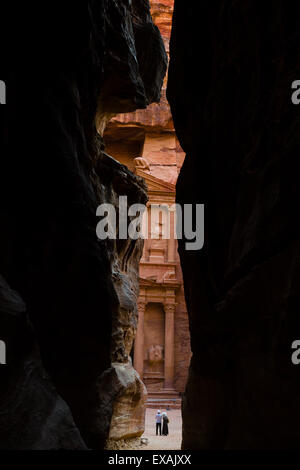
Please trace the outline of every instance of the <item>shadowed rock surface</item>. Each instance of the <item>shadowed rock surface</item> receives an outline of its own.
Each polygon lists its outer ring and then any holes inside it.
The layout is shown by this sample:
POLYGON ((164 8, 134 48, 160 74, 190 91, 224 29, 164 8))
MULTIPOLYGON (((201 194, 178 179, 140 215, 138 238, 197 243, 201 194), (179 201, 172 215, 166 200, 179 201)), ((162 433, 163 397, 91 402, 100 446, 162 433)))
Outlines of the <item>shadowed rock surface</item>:
POLYGON ((116 363, 112 364, 112 369, 113 377, 112 381, 113 385, 109 393, 113 392, 115 397, 114 406, 110 430, 109 439, 113 441, 124 439, 128 439, 141 436, 145 428, 145 408, 147 393, 146 388, 139 376, 132 366, 130 361, 124 364, 116 363))
POLYGON ((182 203, 205 203, 205 247, 199 252, 186 251, 182 241, 179 248, 184 276, 186 299, 190 319, 191 345, 193 354, 183 406, 183 449, 299 448, 300 388, 300 370, 291 363, 291 343, 299 337, 300 326, 299 305, 299 222, 298 217, 299 189, 297 163, 300 147, 300 111, 291 102, 291 83, 300 76, 299 44, 300 40, 300 6, 279 0, 271 2, 248 2, 218 1, 184 2, 176 0, 171 41, 168 97, 180 143, 187 155, 177 185, 177 202, 182 203))
POLYGON ((0 381, 1 385, 0 392, 0 449, 27 449, 42 450, 46 448, 51 449, 87 449, 74 422, 69 409, 67 405, 57 393, 42 364, 31 326, 26 315, 26 306, 18 294, 10 289, 4 279, 0 275, 0 312, 1 338, 7 345, 7 352, 8 358, 7 365, 0 366, 0 381))
MULTIPOLYGON (((134 240, 128 238, 123 240, 111 240, 107 242, 107 250, 110 257, 111 269, 111 277, 116 298, 116 305, 112 311, 112 327, 110 349, 111 367, 105 370, 99 381, 99 394, 101 398, 100 409, 100 414, 102 418, 103 434, 106 434, 108 428, 110 442, 114 440, 131 438, 142 434, 144 429, 146 389, 138 374, 133 368, 130 355, 137 328, 138 313, 137 304, 139 289, 139 261, 142 255, 143 243, 142 239, 134 240), (107 415, 108 410, 112 412, 107 415)), ((100 187, 101 199, 117 206, 119 196, 127 196, 128 207, 136 203, 147 204, 146 186, 143 179, 133 174, 125 167, 104 153, 102 159, 98 163, 98 171, 105 185, 100 187)), ((128 217, 125 221, 128 226, 134 217, 128 217)), ((116 217, 119 218, 119 210, 116 217)), ((109 442, 105 445, 109 447, 109 442)))
POLYGON ((6 333, 6 305, 0 304, 0 337, 6 335, 8 366, 1 366, 0 408, 1 448, 103 448, 109 432, 114 395, 104 396, 106 372, 111 369, 111 359, 126 363, 136 329, 137 266, 143 248, 137 243, 119 245, 98 240, 96 236, 96 207, 102 202, 115 203, 116 195, 124 191, 133 202, 146 202, 145 186, 118 164, 104 156, 102 140, 96 130, 95 120, 100 131, 113 114, 145 107, 153 101, 158 101, 166 67, 166 54, 157 28, 152 24, 148 3, 143 0, 91 0, 72 4, 72 8, 64 11, 61 2, 53 1, 36 6, 3 7, 2 15, 5 20, 0 35, 1 44, 8 45, 2 56, 0 72, 7 85, 7 104, 1 108, 0 165, 0 213, 1 217, 0 250, 1 273, 19 300, 17 310, 20 314, 6 333), (15 410, 26 413, 21 418, 15 417, 15 410), (15 391, 7 400, 8 388, 15 391), (124 326, 122 341, 119 322, 124 326))

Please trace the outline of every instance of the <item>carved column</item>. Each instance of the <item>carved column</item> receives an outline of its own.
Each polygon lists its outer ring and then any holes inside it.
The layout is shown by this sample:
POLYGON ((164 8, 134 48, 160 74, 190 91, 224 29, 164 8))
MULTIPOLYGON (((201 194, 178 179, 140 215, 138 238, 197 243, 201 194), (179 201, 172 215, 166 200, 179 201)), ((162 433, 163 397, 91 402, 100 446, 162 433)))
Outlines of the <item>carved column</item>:
POLYGON ((170 230, 168 242, 168 261, 170 262, 174 262, 175 260, 175 248, 176 244, 174 231, 175 229, 175 213, 172 211, 170 211, 170 230))
POLYGON ((175 304, 166 304, 165 307, 165 354, 164 373, 165 379, 164 384, 164 388, 169 389, 173 389, 174 379, 174 322, 175 304))
POLYGON ((138 300, 138 322, 136 336, 134 346, 134 366, 135 370, 139 373, 141 379, 143 379, 144 359, 144 317, 145 309, 146 305, 145 300, 138 300))

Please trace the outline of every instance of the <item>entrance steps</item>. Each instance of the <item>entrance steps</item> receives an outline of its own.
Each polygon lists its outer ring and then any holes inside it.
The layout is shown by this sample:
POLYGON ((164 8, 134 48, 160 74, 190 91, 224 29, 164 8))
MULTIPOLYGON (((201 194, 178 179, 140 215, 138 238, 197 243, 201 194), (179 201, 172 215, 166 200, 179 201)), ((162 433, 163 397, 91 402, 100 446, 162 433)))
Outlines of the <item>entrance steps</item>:
POLYGON ((181 398, 178 392, 172 389, 165 389, 160 391, 148 391, 148 394, 146 406, 149 408, 162 409, 160 410, 171 409, 181 409, 181 398))

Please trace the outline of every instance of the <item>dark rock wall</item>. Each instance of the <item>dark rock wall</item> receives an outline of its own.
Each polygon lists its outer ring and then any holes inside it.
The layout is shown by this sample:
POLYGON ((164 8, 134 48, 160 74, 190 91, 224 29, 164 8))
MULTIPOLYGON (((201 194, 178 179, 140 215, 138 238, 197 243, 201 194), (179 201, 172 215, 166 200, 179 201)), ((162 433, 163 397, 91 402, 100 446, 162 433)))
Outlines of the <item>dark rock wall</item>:
POLYGON ((116 194, 124 189, 126 195, 134 192, 134 202, 144 202, 146 198, 144 185, 135 181, 114 162, 104 157, 102 139, 96 132, 95 121, 104 125, 113 113, 132 110, 158 100, 166 66, 166 56, 158 30, 152 23, 148 3, 143 0, 92 0, 72 3, 72 8, 63 10, 62 2, 48 1, 37 7, 29 4, 3 6, 0 40, 3 51, 0 67, 1 80, 5 80, 7 89, 7 104, 1 108, 0 163, 0 262, 4 293, 0 298, 0 337, 7 341, 7 366, 0 366, 0 448, 102 448, 108 435, 112 411, 112 397, 103 396, 105 372, 110 369, 112 354, 117 354, 116 339, 112 340, 122 307, 114 275, 114 264, 121 264, 126 280, 123 286, 125 299, 127 284, 133 289, 125 332, 130 331, 119 349, 119 356, 124 360, 136 323, 137 267, 142 247, 122 246, 98 240, 96 236, 96 207, 102 202, 115 203, 116 194))
MULTIPOLYGON (((110 440, 127 438, 140 435, 144 432, 145 402, 146 391, 144 385, 137 373, 133 368, 130 355, 137 328, 138 313, 137 302, 139 291, 139 262, 143 249, 143 240, 126 239, 107 240, 106 247, 110 263, 110 275, 113 287, 113 292, 116 302, 111 311, 112 324, 111 329, 110 354, 111 366, 104 371, 98 382, 98 392, 101 398, 98 410, 100 418, 99 423, 102 429, 102 434, 106 436, 108 431, 110 440)), ((146 204, 147 200, 147 190, 144 180, 130 172, 127 168, 104 153, 97 165, 97 172, 101 177, 101 183, 98 187, 100 200, 118 206, 118 197, 126 195, 128 207, 135 203, 146 204)), ((134 217, 127 217, 127 226, 134 217)), ((112 441, 107 441, 106 445, 109 449, 112 441)), ((120 212, 117 210, 117 220, 120 212)))
POLYGON ((300 388, 300 369, 291 362, 291 343, 300 335, 299 298, 299 222, 298 218, 299 188, 297 164, 300 147, 300 109, 291 104, 291 83, 300 77, 300 5, 295 2, 210 0, 198 2, 185 2, 176 0, 171 41, 168 93, 177 134, 187 155, 177 185, 177 202, 182 203, 205 203, 205 241, 203 249, 197 252, 186 251, 182 241, 179 248, 184 276, 186 299, 189 312, 192 350, 193 354, 183 406, 183 449, 243 448, 299 448, 300 388))

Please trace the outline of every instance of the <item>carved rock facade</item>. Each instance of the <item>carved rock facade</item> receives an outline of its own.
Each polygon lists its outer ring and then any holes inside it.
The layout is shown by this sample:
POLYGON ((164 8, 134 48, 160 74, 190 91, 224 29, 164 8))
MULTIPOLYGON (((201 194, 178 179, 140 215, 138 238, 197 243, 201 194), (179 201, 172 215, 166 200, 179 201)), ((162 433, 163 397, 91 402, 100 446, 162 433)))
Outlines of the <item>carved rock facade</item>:
MULTIPOLYGON (((160 408, 180 406, 180 394, 185 388, 190 357, 188 317, 185 305, 183 283, 177 247, 177 242, 174 238, 174 213, 170 213, 170 236, 168 240, 163 238, 162 234, 166 230, 167 220, 158 220, 153 230, 150 226, 150 204, 164 204, 170 207, 175 203, 175 184, 184 158, 184 154, 176 137, 170 109, 166 97, 166 78, 162 90, 161 102, 150 104, 145 110, 138 110, 132 113, 119 114, 112 119, 107 127, 104 135, 107 151, 138 175, 144 178, 148 188, 149 201, 148 206, 148 238, 145 242, 140 268, 139 325, 132 355, 135 367, 148 389, 148 405, 160 408)), ((173 1, 169 0, 158 1, 152 0, 150 3, 152 16, 162 35, 165 47, 168 53, 172 21, 173 1)))

